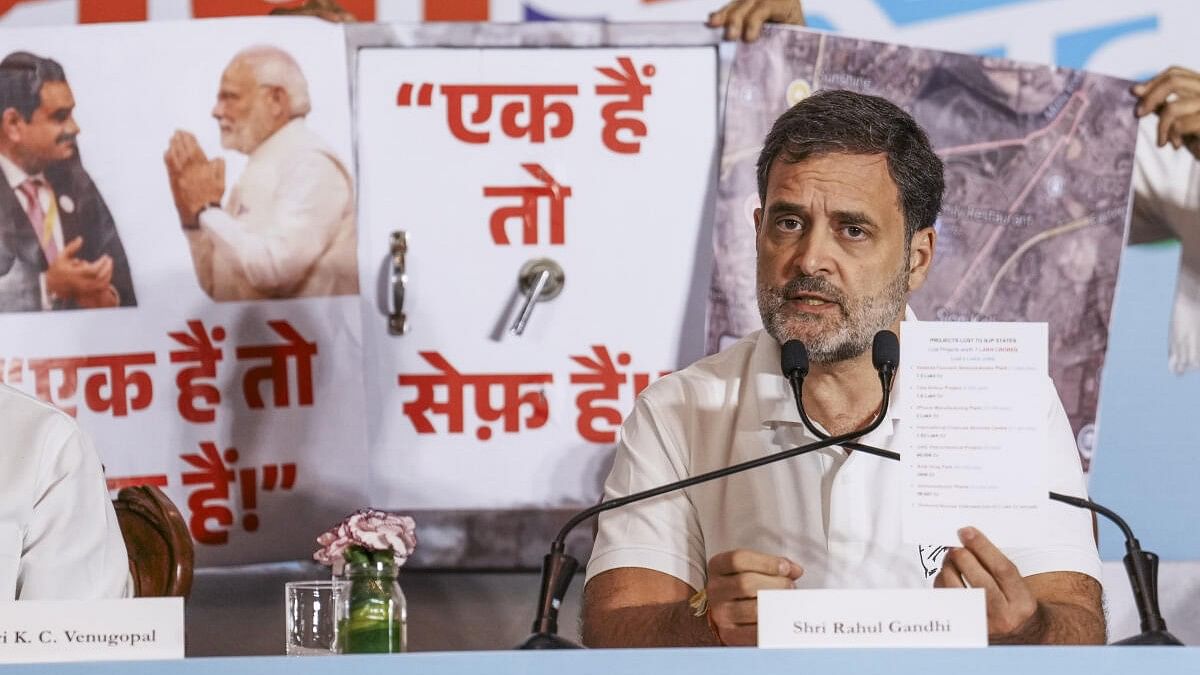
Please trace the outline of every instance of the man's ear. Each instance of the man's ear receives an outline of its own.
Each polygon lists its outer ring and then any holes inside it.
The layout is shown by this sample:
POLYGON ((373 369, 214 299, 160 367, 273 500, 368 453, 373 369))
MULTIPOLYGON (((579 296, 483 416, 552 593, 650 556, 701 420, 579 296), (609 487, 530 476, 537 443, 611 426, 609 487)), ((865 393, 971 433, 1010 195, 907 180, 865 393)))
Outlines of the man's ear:
POLYGON ((280 116, 286 119, 291 117, 291 111, 290 98, 284 88, 276 86, 269 88, 268 94, 270 102, 274 109, 273 111, 276 116, 280 116))
POLYGON ((756 236, 760 233, 761 229, 761 225, 763 209, 759 207, 754 210, 753 215, 755 232, 756 236))
POLYGON ((909 250, 909 271, 908 284, 910 292, 915 292, 923 285, 928 275, 934 256, 936 245, 937 233, 934 227, 926 227, 915 232, 911 238, 909 250))
POLYGON ((21 135, 19 126, 25 121, 16 108, 10 107, 0 113, 0 134, 9 141, 15 143, 20 141, 21 135))

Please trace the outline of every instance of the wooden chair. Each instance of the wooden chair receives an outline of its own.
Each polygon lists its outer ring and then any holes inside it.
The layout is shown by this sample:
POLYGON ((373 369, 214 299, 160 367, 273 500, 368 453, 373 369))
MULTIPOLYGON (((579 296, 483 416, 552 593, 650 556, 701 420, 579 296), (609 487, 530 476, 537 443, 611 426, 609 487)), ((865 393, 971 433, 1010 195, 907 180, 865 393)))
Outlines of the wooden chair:
POLYGON ((185 521, 178 509, 157 486, 144 485, 122 488, 113 503, 128 553, 130 570, 134 583, 135 597, 188 596, 191 588, 194 565, 193 543, 185 521))

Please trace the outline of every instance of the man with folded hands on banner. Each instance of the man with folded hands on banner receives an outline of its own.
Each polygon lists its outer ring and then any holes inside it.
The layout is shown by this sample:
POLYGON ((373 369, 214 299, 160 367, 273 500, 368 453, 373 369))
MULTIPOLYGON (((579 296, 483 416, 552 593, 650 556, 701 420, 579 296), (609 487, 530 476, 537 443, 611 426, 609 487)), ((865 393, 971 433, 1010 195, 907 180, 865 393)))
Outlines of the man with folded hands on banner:
MULTIPOLYGON (((758 190, 762 208, 755 211, 758 301, 764 327, 719 353, 649 385, 624 424, 604 496, 609 499, 816 441, 798 414, 790 387, 780 370, 780 344, 798 338, 808 347, 811 369, 803 388, 807 413, 830 436, 864 427, 880 407, 879 380, 869 352, 877 330, 899 331, 909 295, 921 287, 932 264, 937 236, 933 227, 944 191, 943 168, 924 132, 906 112, 882 98, 836 90, 816 93, 781 115, 768 135, 758 160, 758 190)), ((1045 507, 1047 546, 999 549, 974 527, 960 529, 961 548, 906 545, 900 537, 901 464, 841 448, 828 448, 602 514, 587 574, 583 637, 590 646, 753 645, 757 638, 757 591, 780 588, 976 587, 985 589, 989 638, 993 643, 1103 644, 1106 628, 1101 607, 1100 563, 1087 512, 1053 502, 1045 507)), ((1086 490, 1073 433, 1048 377, 1046 467, 1051 490, 1082 496, 1086 490)), ((883 423, 860 442, 883 449, 892 445, 906 412, 894 397, 883 423)))
POLYGON ((225 184, 223 159, 209 160, 191 133, 176 131, 164 156, 173 196, 190 249, 199 285, 212 299, 220 301, 358 294, 353 182, 345 165, 304 122, 311 107, 306 79, 291 54, 271 46, 255 46, 239 52, 224 71, 213 113, 219 124, 222 146, 249 155, 247 166, 222 207, 225 184))
MULTIPOLYGON (((1181 256, 1168 341, 1169 367, 1177 373, 1200 369, 1200 73, 1174 65, 1132 89, 1138 99, 1134 114, 1141 118, 1134 170, 1134 204, 1129 243, 1134 244, 1177 238, 1181 244, 1181 256)), ((800 0, 734 0, 709 16, 708 25, 724 28, 726 39, 752 41, 757 39, 765 22, 774 22, 804 25, 805 21, 800 0)))
POLYGON ((92 599, 130 597, 133 593, 127 553, 95 450, 73 419, 62 411, 4 385, 0 385, 0 426, 5 430, 0 445, 0 601, 32 599, 92 599))
POLYGON ((31 311, 57 309, 135 306, 136 300, 128 262, 112 216, 91 177, 82 167, 75 139, 80 130, 73 117, 75 101, 60 63, 25 52, 14 52, 0 61, 0 168, 5 184, 0 189, 0 311, 31 311))

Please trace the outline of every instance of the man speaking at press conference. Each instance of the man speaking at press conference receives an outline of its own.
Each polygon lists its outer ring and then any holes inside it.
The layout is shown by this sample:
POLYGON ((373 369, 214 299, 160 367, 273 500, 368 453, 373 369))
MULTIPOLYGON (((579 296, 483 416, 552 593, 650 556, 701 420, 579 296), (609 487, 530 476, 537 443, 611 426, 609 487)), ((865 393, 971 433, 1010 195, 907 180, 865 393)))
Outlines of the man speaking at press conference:
MULTIPOLYGON (((795 338, 807 345, 811 366, 803 394, 808 416, 825 432, 836 436, 864 426, 882 406, 870 350, 876 331, 899 331, 910 293, 920 289, 934 260, 937 236, 933 227, 943 195, 943 167, 923 131, 907 113, 884 99, 845 91, 825 91, 800 102, 774 122, 756 166, 761 209, 755 211, 758 303, 765 329, 646 388, 624 425, 604 498, 609 499, 818 440, 801 421, 788 382, 780 371, 780 344, 795 338)), ((862 452, 833 447, 611 511, 601 517, 584 593, 583 639, 590 646, 754 645, 757 638, 757 592, 763 588, 839 588, 970 587, 985 589, 989 638, 993 644, 1102 644, 1105 640, 1099 561, 1088 513, 1057 502, 1046 507, 1051 546, 999 549, 975 528, 962 528, 959 548, 914 546, 901 541, 900 513, 901 465, 862 452)), ((1051 491, 1083 496, 1084 481, 1071 428, 1056 393, 1047 397, 1045 456, 1051 491)), ((889 449, 904 419, 895 395, 883 424, 860 442, 889 449)))

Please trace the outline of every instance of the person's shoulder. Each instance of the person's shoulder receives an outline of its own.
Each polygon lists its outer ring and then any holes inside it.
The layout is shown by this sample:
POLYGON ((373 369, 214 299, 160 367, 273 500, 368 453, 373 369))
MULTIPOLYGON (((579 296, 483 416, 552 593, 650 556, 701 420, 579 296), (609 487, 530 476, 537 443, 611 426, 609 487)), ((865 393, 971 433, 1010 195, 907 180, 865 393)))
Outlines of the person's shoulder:
POLYGON ((719 352, 702 358, 682 369, 671 373, 653 382, 640 395, 652 403, 662 400, 677 400, 681 397, 689 399, 703 399, 710 395, 722 396, 732 382, 738 381, 748 370, 762 330, 751 333, 719 352))
POLYGON ((79 429, 76 422, 71 416, 54 406, 5 384, 0 384, 0 423, 5 427, 5 434, 8 438, 38 436, 48 441, 57 438, 64 438, 79 429))
POLYGON ((319 135, 300 120, 284 130, 287 135, 284 143, 281 144, 278 160, 286 172, 293 175, 309 173, 313 178, 331 176, 337 173, 349 182, 350 176, 347 167, 335 150, 319 135))
POLYGON ((323 137, 309 127, 302 118, 294 121, 280 131, 285 134, 285 144, 290 153, 319 153, 329 155, 336 159, 336 155, 331 146, 323 137))

